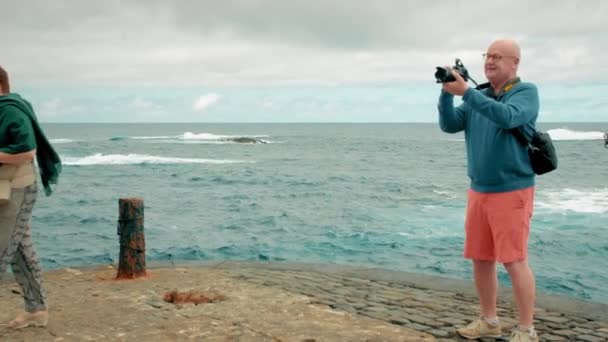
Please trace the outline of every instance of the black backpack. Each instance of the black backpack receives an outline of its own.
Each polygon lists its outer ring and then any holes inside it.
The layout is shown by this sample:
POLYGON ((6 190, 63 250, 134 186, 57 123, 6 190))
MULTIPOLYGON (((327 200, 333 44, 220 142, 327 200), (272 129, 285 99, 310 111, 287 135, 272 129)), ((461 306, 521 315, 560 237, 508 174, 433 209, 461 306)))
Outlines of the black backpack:
POLYGON ((558 165, 558 160, 555 148, 552 140, 549 134, 545 132, 536 131, 533 136, 531 141, 528 140, 518 127, 510 130, 522 145, 526 146, 531 163, 532 168, 537 175, 541 175, 552 171, 556 169, 558 165))

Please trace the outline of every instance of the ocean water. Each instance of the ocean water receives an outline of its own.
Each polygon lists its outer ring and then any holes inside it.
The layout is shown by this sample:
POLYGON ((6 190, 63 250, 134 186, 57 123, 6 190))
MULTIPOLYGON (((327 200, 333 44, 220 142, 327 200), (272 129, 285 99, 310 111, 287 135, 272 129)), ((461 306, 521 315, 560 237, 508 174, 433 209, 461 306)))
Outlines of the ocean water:
MULTIPOLYGON (((464 211, 468 184, 463 136, 442 133, 436 124, 44 124, 45 130, 64 161, 64 169, 53 197, 40 196, 33 218, 35 246, 45 269, 116 262, 119 248, 117 232, 118 198, 135 196, 142 197, 145 203, 145 229, 148 261, 234 260, 287 261, 354 265, 424 273, 462 279, 471 279, 471 263, 462 258, 464 211), (254 144, 233 142, 236 137, 249 137, 267 142, 254 144)), ((540 291, 608 304, 608 233, 608 149, 603 147, 602 133, 608 130, 608 123, 553 123, 539 125, 553 136, 560 159, 559 170, 537 178, 537 192, 529 248, 530 259, 540 291)), ((501 267, 499 274, 501 284, 510 284, 507 275, 501 267)))

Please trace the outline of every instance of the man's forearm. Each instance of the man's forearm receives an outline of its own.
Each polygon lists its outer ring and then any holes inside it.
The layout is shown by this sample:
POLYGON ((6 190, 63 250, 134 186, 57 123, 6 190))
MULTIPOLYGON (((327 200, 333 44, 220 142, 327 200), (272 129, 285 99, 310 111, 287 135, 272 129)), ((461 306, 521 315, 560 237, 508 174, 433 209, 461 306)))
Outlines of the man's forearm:
POLYGON ((518 92, 512 96, 507 104, 492 99, 484 95, 478 91, 472 88, 467 91, 462 100, 482 115, 486 117, 500 127, 506 129, 514 128, 522 125, 533 119, 538 113, 539 108, 538 95, 536 88, 529 87, 524 89, 515 91, 518 92))
POLYGON ((462 115, 459 111, 460 109, 455 108, 453 102, 453 95, 449 93, 442 91, 439 101, 438 105, 439 117, 439 125, 442 131, 449 133, 456 133, 462 131, 464 128, 464 124, 462 115))

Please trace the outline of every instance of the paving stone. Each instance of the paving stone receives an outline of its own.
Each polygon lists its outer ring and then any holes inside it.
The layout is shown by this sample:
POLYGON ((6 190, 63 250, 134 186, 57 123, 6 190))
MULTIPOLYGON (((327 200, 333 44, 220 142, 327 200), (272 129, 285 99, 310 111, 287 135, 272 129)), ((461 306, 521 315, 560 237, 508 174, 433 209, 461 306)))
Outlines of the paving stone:
POLYGON ((601 337, 604 338, 607 342, 608 340, 608 333, 596 332, 592 335, 601 337))
POLYGON ((539 335, 539 340, 542 341, 567 341, 567 339, 561 336, 557 336, 548 334, 541 334, 543 335, 539 335))
POLYGON ((464 325, 468 322, 462 319, 449 317, 441 317, 443 318, 438 318, 438 321, 441 321, 451 325, 456 326, 464 325))
POLYGON ((593 330, 580 327, 576 327, 578 328, 574 328, 573 331, 577 332, 577 333, 585 335, 588 334, 592 334, 594 332, 593 330))
POLYGON ((429 309, 424 309, 424 311, 422 310, 419 311, 419 315, 427 318, 431 320, 437 320, 438 317, 440 317, 438 313, 435 311, 426 311, 429 309))
POLYGON ((570 317, 571 321, 575 323, 582 324, 587 324, 589 321, 587 319, 580 317, 570 317))
POLYGON ((402 325, 406 325, 412 323, 407 318, 397 317, 391 317, 390 321, 389 322, 393 324, 402 325))
POLYGON ((444 322, 439 321, 435 320, 430 320, 424 325, 427 325, 433 328, 441 328, 446 326, 450 326, 450 325, 444 322))
MULTIPOLYGON (((478 339, 480 340, 478 341, 482 342, 489 342, 502 341, 506 341, 509 339, 504 339, 503 337, 499 338, 493 338, 486 337, 478 339)), ((471 340, 463 339, 461 340, 465 341, 469 341, 471 340)))
POLYGON ((410 323, 404 326, 418 331, 422 331, 427 332, 425 331, 431 330, 431 328, 427 326, 415 323, 410 323))
POLYGON ((445 306, 439 304, 433 303, 424 303, 419 305, 418 306, 418 307, 423 308, 425 308, 441 312, 439 311, 445 310, 445 306))
POLYGON ((369 306, 367 305, 369 304, 362 302, 353 302, 355 303, 351 303, 352 307, 353 307, 358 310, 361 310, 369 306))
POLYGON ((587 335, 578 335, 576 339, 577 339, 577 341, 594 342, 605 342, 606 340, 604 338, 595 336, 587 335))
POLYGON ((436 337, 448 337, 452 334, 446 330, 432 329, 427 331, 426 332, 436 337))
POLYGON ((550 316, 545 316, 541 318, 538 319, 545 321, 555 323, 563 324, 568 323, 571 321, 569 318, 561 316, 562 317, 550 316))
POLYGON ((406 317, 411 321, 415 323, 419 323, 421 324, 428 325, 429 322, 432 322, 432 320, 428 318, 418 315, 411 315, 406 317))
POLYGON ((548 322, 544 322, 544 326, 545 325, 549 328, 556 330, 561 330, 569 328, 570 326, 569 324, 559 323, 548 322))
POLYGON ((578 335, 578 333, 574 331, 565 329, 563 330, 555 330, 554 329, 553 334, 566 337, 567 338, 569 338, 578 335))

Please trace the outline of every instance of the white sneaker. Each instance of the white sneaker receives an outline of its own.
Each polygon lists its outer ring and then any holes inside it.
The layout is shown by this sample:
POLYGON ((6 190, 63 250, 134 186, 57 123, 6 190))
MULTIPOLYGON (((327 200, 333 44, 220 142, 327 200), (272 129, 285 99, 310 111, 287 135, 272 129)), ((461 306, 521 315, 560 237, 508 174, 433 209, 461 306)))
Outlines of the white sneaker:
POLYGON ((535 331, 531 333, 522 331, 518 328, 515 328, 511 333, 509 341, 512 342, 538 342, 539 340, 538 336, 535 331))
POLYGON ((467 326, 462 328, 457 328, 457 333, 461 336, 468 339, 478 339, 484 337, 492 337, 496 338, 502 336, 501 328, 499 324, 495 325, 490 325, 485 319, 481 318, 471 323, 467 326))

